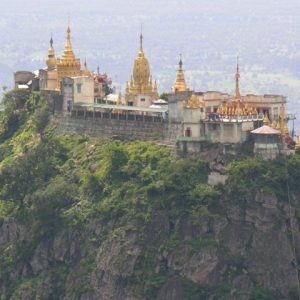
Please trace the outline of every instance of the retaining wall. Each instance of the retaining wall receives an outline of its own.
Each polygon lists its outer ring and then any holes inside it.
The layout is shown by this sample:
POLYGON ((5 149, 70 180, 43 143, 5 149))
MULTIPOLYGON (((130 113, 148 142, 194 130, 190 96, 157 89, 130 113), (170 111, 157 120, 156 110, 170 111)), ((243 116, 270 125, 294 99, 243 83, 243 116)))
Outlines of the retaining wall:
POLYGON ((106 139, 137 140, 152 141, 164 145, 172 147, 176 147, 176 139, 181 129, 181 124, 171 124, 164 122, 150 122, 118 120, 95 118, 78 118, 67 116, 55 116, 52 120, 56 127, 56 133, 59 134, 67 133, 72 134, 81 134, 99 138, 106 139))

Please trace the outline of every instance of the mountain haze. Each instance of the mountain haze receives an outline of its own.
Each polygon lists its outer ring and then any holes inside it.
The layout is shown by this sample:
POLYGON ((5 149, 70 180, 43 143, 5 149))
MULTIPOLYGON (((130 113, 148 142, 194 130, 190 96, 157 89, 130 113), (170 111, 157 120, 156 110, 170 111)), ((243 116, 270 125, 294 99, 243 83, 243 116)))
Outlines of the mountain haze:
POLYGON ((64 45, 65 33, 69 17, 71 22, 74 50, 82 60, 87 59, 90 69, 95 70, 99 63, 102 72, 107 72, 112 78, 117 89, 123 89, 125 83, 130 77, 132 63, 138 48, 138 36, 142 22, 145 41, 145 51, 150 61, 153 75, 158 80, 160 92, 170 90, 176 74, 179 53, 183 54, 184 66, 188 83, 193 88, 200 91, 211 90, 219 90, 231 93, 233 89, 233 77, 235 69, 236 56, 240 54, 241 66, 241 89, 243 94, 252 93, 275 93, 287 95, 290 101, 289 110, 293 112, 300 109, 298 97, 300 90, 300 2, 295 0, 279 1, 252 1, 224 0, 216 1, 200 0, 178 1, 174 0, 116 1, 56 1, 44 0, 40 1, 6 0, 0 2, 0 85, 12 86, 12 72, 22 69, 37 69, 44 66, 50 35, 53 33, 57 55, 61 54, 64 45))

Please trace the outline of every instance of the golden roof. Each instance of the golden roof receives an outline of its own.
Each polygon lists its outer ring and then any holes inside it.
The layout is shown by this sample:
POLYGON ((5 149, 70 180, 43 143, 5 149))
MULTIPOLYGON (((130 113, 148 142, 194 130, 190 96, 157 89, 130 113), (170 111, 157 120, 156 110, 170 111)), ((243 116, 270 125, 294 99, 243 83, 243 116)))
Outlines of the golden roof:
POLYGON ((187 101, 185 101, 184 106, 186 108, 200 108, 205 106, 205 102, 202 98, 201 100, 199 99, 198 98, 195 94, 192 94, 191 98, 187 101))
POLYGON ((183 67, 182 58, 180 54, 179 68, 177 74, 176 80, 173 87, 172 88, 172 92, 176 93, 177 92, 184 92, 188 90, 188 88, 186 84, 183 70, 182 65, 183 67))
POLYGON ((256 108, 248 103, 243 102, 240 100, 235 100, 226 103, 219 106, 217 112, 219 115, 228 116, 242 116, 253 115, 257 115, 257 111, 256 108))

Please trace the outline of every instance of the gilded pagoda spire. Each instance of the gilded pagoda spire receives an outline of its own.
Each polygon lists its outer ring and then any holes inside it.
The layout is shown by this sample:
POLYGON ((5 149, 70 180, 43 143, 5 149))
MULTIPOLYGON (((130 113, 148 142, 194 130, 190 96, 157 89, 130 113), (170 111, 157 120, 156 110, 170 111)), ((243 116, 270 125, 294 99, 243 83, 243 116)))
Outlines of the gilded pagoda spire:
POLYGON ((68 26, 67 31, 66 40, 64 50, 62 57, 62 61, 64 59, 68 59, 72 60, 76 58, 75 57, 72 46, 71 39, 71 31, 70 26, 68 26))
POLYGON ((126 93, 125 98, 127 103, 131 103, 138 106, 150 106, 154 100, 158 99, 158 94, 156 82, 152 78, 150 71, 150 65, 148 60, 144 52, 143 46, 143 42, 144 36, 143 36, 142 27, 139 38, 139 47, 138 52, 134 60, 133 66, 133 70, 130 82, 126 86, 126 93))
POLYGON ((172 88, 172 92, 176 93, 177 92, 184 92, 188 90, 185 80, 183 69, 182 55, 180 54, 179 66, 177 74, 176 80, 173 87, 172 88))
POLYGON ((48 50, 48 54, 47 65, 49 70, 51 69, 55 69, 57 64, 57 61, 55 55, 55 50, 53 46, 53 38, 51 33, 50 46, 48 50))
POLYGON ((143 47, 143 35, 141 31, 140 38, 140 48, 137 56, 135 59, 133 69, 133 84, 134 86, 139 92, 152 90, 152 85, 151 87, 149 83, 150 77, 150 68, 148 60, 145 56, 144 54, 143 47))
POLYGON ((239 84, 240 77, 239 64, 239 57, 237 57, 237 66, 235 78, 235 91, 234 98, 237 99, 241 99, 240 89, 239 84))
POLYGON ((143 53, 143 35, 141 30, 140 37, 140 52, 143 53))
POLYGON ((66 36, 66 40, 64 50, 62 56, 58 61, 57 66, 58 71, 59 79, 61 79, 65 77, 71 77, 80 76, 81 72, 81 68, 80 59, 77 59, 74 54, 71 41, 71 31, 70 26, 68 26, 66 36))

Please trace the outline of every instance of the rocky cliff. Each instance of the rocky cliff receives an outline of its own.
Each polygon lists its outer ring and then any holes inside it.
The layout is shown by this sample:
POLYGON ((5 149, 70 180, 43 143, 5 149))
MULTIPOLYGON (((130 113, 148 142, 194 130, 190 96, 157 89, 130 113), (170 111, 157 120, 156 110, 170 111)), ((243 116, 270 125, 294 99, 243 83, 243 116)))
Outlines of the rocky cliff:
MULTIPOLYGON (((35 236, 31 224, 25 224, 13 218, 4 219, 0 229, 1 259, 6 261, 6 268, 2 268, 0 287, 2 299, 160 299, 164 300, 199 299, 294 299, 297 281, 289 221, 289 206, 285 203, 280 203, 275 195, 257 194, 252 199, 251 207, 243 209, 236 205, 222 205, 222 210, 213 212, 209 217, 197 218, 190 213, 181 212, 176 218, 171 217, 168 211, 159 208, 152 212, 145 226, 130 220, 115 219, 104 222, 94 217, 87 221, 85 225, 73 229, 61 227, 52 237, 44 237, 34 242, 35 236)), ((298 253, 300 244, 299 221, 293 216, 298 253)))

